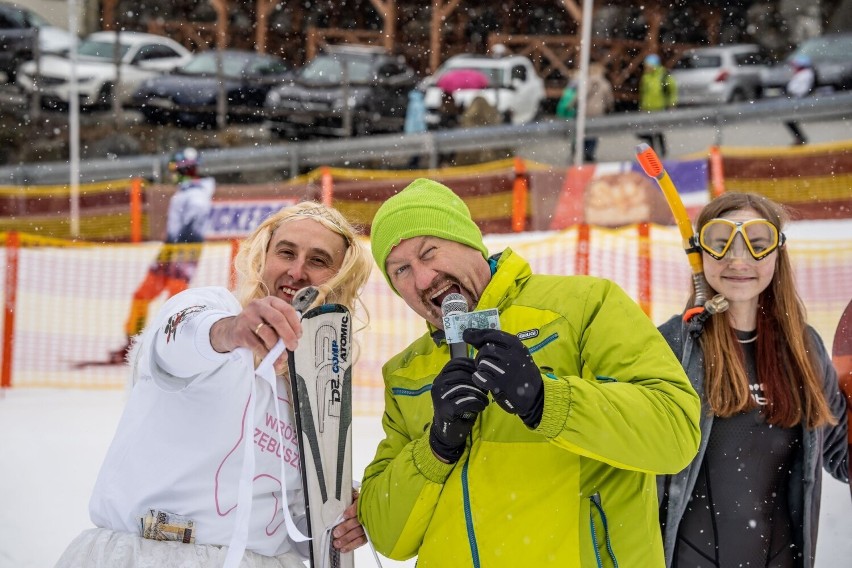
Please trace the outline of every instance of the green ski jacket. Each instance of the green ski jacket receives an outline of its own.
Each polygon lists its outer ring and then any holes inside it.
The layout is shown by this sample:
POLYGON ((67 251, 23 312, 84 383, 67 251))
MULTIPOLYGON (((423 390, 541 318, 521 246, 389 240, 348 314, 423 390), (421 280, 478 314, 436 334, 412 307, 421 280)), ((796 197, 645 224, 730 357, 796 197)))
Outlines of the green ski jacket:
POLYGON ((501 329, 521 337, 544 376, 544 410, 540 425, 534 431, 492 402, 477 418, 463 457, 455 464, 443 464, 431 452, 428 433, 433 416, 430 385, 450 357, 444 338, 437 343, 428 332, 383 366, 386 405, 383 421, 385 437, 367 468, 358 505, 360 518, 377 550, 392 559, 418 558, 418 568, 552 566, 569 567, 664 566, 655 474, 680 472, 695 455, 699 440, 699 400, 676 357, 648 317, 614 282, 593 277, 532 275, 528 263, 508 248, 500 257, 476 309, 499 308, 501 329))

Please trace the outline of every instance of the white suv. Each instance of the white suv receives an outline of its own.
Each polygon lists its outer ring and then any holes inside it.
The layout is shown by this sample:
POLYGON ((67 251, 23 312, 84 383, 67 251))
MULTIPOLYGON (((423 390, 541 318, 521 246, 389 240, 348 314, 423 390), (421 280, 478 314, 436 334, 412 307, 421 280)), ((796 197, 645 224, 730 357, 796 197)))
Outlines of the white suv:
POLYGON ((523 124, 534 120, 539 113, 543 101, 546 97, 544 83, 537 73, 532 63, 527 57, 515 55, 497 57, 463 54, 450 57, 432 76, 425 78, 420 87, 425 93, 425 103, 427 111, 427 123, 431 126, 436 126, 440 121, 439 111, 442 101, 443 91, 437 84, 442 75, 452 70, 460 69, 477 71, 488 77, 488 86, 481 88, 461 88, 452 93, 455 103, 462 109, 467 108, 476 96, 482 96, 501 113, 506 123, 523 124))
POLYGON ((735 44, 700 48, 685 51, 670 72, 678 88, 678 106, 723 104, 723 103, 752 101, 761 97, 762 78, 768 68, 768 59, 759 46, 752 44, 735 44))
MULTIPOLYGON (((116 89, 116 64, 114 55, 116 47, 116 32, 102 31, 87 36, 78 46, 77 83, 81 106, 109 105, 115 95, 122 101, 131 95, 142 80, 167 72, 191 60, 192 54, 180 44, 169 38, 141 32, 121 32, 118 36, 118 44, 120 67, 120 87, 116 89)), ((40 90, 43 101, 48 104, 67 104, 69 100, 72 64, 68 56, 43 55, 37 67, 36 61, 29 61, 19 66, 16 83, 27 93, 32 93, 36 87, 40 90)))

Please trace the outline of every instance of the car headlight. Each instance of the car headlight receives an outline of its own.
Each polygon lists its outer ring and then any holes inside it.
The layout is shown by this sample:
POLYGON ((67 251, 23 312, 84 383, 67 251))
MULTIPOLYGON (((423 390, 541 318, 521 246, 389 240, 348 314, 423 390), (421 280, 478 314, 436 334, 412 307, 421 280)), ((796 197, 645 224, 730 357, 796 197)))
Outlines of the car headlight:
POLYGON ((77 81, 79 83, 86 83, 91 82, 95 80, 95 76, 78 76, 77 81))

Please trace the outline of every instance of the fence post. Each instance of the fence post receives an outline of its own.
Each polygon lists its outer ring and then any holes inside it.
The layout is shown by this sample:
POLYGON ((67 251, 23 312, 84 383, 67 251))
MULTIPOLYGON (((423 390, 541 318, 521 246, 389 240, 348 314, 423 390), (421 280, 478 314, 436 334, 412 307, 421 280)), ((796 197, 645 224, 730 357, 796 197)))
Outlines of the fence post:
POLYGON ((6 234, 6 243, 5 298, 2 349, 2 363, 0 367, 0 388, 8 388, 12 386, 12 371, 14 343, 16 300, 18 281, 18 272, 20 241, 19 234, 13 230, 6 234))
POLYGON ((589 275, 590 241, 590 228, 588 224, 584 223, 579 223, 577 227, 578 234, 577 239, 577 250, 575 258, 575 275, 589 275))
POLYGON ((130 189, 130 231, 131 242, 136 243, 141 242, 142 228, 142 179, 138 177, 131 178, 130 189))
POLYGON ((514 232, 523 232, 526 227, 527 206, 528 192, 528 178, 524 161, 521 157, 514 157, 514 177, 513 188, 512 211, 512 228, 514 232))
POLYGON ((651 284, 652 276, 651 248, 650 235, 650 227, 649 223, 643 222, 637 225, 638 239, 638 304, 647 316, 651 318, 652 302, 652 288, 651 284))
POLYGON ((712 199, 721 195, 726 192, 725 191, 723 164, 719 147, 714 145, 710 149, 710 165, 711 189, 712 199))
POLYGON ((329 167, 323 166, 321 170, 321 200, 323 204, 328 207, 332 207, 333 185, 333 178, 329 167))

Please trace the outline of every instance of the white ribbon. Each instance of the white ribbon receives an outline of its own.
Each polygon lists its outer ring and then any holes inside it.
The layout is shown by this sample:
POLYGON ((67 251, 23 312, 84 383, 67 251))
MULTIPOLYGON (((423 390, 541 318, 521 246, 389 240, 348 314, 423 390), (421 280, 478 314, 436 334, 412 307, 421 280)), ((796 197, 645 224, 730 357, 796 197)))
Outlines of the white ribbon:
MULTIPOLYGON (((244 453, 239 483, 237 507, 234 530, 223 568, 237 568, 241 561, 247 545, 249 524, 252 505, 252 488, 255 471, 255 454, 253 444, 253 437, 256 407, 256 381, 252 379, 250 398, 243 426, 243 439, 244 453)), ((273 364, 284 351, 285 345, 280 338, 255 370, 255 375, 270 385, 272 390, 272 397, 277 423, 281 424, 278 400, 277 380, 273 364)), ((303 542, 311 539, 297 528, 290 512, 285 476, 285 462, 282 457, 280 464, 281 501, 285 524, 289 538, 296 542, 303 542)), ((242 356, 251 362, 253 358, 250 350, 242 349, 242 356)), ((284 447, 279 427, 276 431, 279 447, 284 447)))

